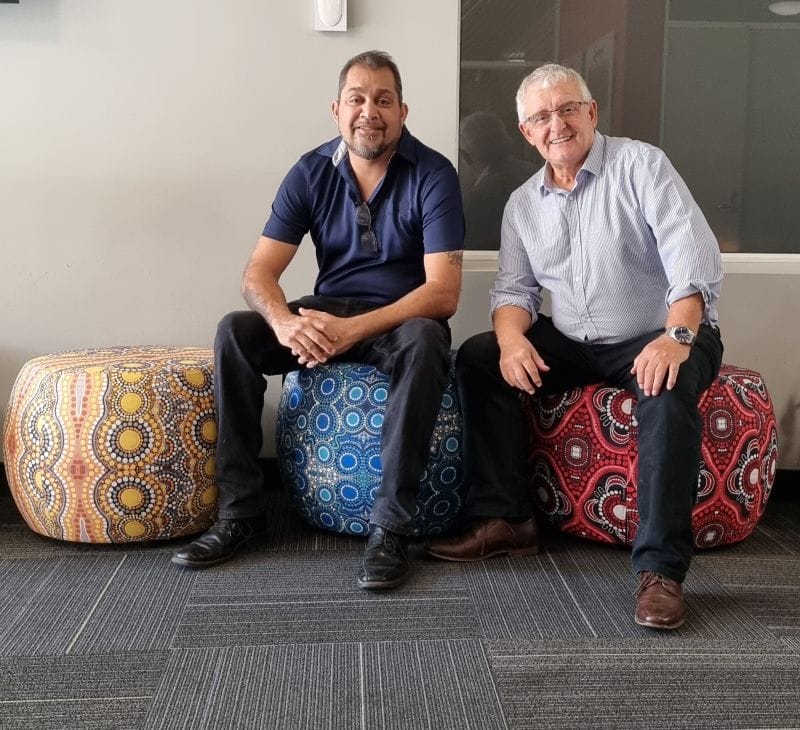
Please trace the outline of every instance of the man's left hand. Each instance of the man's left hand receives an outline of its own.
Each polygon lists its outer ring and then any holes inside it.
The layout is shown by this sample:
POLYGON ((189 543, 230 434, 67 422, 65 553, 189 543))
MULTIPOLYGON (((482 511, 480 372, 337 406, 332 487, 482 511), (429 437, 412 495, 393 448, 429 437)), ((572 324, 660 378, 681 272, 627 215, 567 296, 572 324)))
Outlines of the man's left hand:
MULTIPOLYGON (((330 354, 330 358, 347 350, 360 340, 352 324, 354 319, 340 317, 321 311, 301 307, 298 311, 299 315, 311 321, 314 327, 325 334, 334 344, 335 352, 330 354)), ((297 352, 298 362, 310 368, 327 361, 327 357, 323 360, 316 360, 309 352, 297 352)))
POLYGON ((638 384, 645 396, 658 396, 666 380, 666 390, 671 390, 676 383, 680 365, 688 359, 691 350, 691 346, 678 343, 664 333, 647 344, 633 361, 633 366, 630 372, 636 376, 638 384))

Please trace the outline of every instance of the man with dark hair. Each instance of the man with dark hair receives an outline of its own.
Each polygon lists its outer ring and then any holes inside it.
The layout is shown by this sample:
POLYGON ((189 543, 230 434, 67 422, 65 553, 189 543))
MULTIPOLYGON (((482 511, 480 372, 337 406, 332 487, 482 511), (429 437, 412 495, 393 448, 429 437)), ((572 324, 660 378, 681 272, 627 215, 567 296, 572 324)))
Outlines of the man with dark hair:
POLYGON ((391 588, 402 583, 410 574, 405 544, 415 509, 418 486, 428 460, 430 441, 447 379, 451 338, 447 320, 455 312, 460 291, 464 227, 462 205, 455 168, 448 160, 413 137, 404 126, 408 111, 396 65, 386 53, 371 51, 352 58, 341 71, 338 98, 331 105, 340 136, 303 155, 286 176, 277 193, 263 233, 243 275, 242 293, 252 311, 233 312, 220 321, 215 342, 215 396, 218 424, 217 467, 219 517, 207 532, 173 557, 174 563, 201 568, 230 559, 238 548, 264 532, 264 507, 258 458, 262 440, 260 422, 266 376, 338 360, 370 363, 390 376, 390 391, 381 438, 382 484, 375 499, 367 545, 357 579, 358 586, 369 589, 391 588), (313 294, 288 303, 278 281, 307 233, 314 244, 319 269, 313 294))
POLYGON ((597 133, 597 104, 579 73, 550 63, 533 71, 521 84, 517 96, 519 128, 524 138, 538 150, 547 164, 512 194, 504 211, 497 276, 492 294, 493 331, 471 337, 458 351, 457 378, 465 425, 465 478, 472 524, 464 534, 431 543, 429 553, 448 560, 478 560, 498 554, 536 552, 537 544, 526 459, 528 438, 519 395, 559 391, 595 382, 608 382, 630 390, 637 397, 639 525, 632 550, 633 567, 639 577, 635 622, 655 629, 673 629, 684 623, 683 586, 693 550, 691 517, 698 481, 702 424, 696 404, 719 370, 722 354, 716 307, 722 280, 721 254, 713 234, 682 179, 661 150, 641 142, 597 133), (552 319, 539 313, 544 288, 551 294, 552 319))

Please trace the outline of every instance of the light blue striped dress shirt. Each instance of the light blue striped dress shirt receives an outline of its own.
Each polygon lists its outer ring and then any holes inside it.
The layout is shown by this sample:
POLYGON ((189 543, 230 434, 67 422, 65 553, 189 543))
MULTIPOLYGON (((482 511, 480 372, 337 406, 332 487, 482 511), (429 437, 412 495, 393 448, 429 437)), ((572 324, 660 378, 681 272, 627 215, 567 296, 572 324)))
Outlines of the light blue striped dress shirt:
POLYGON ((553 186, 547 165, 511 194, 503 216, 497 278, 490 295, 492 312, 503 305, 517 305, 536 315, 542 302, 542 289, 550 292, 554 325, 569 338, 600 343, 619 342, 664 328, 669 304, 700 291, 705 302, 704 322, 717 325, 718 317, 715 305, 722 283, 722 261, 717 241, 684 182, 661 149, 642 142, 596 134, 595 141, 579 173, 573 190, 568 192, 553 186))

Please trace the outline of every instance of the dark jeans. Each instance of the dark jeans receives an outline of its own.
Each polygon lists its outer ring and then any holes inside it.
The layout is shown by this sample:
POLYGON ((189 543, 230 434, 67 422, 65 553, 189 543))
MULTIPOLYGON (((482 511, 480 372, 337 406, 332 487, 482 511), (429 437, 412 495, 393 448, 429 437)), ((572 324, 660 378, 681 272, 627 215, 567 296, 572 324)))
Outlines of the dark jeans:
MULTIPOLYGON (((445 321, 413 317, 388 333, 360 342, 333 360, 371 364, 390 377, 390 388, 381 437, 382 484, 375 499, 370 521, 393 531, 408 535, 415 510, 418 485, 429 458, 430 442, 447 380, 450 363, 450 329, 445 321)), ((257 516, 264 511, 262 479, 258 458, 262 443, 261 418, 266 383, 264 375, 284 374, 301 368, 289 349, 279 343, 272 329, 259 314, 248 310, 227 314, 219 324, 215 341, 215 397, 218 427, 216 474, 219 493, 219 517, 232 519, 257 516)), ((373 309, 376 305, 358 300, 308 296, 288 304, 294 313, 300 307, 325 311, 338 316, 351 316, 373 309)))
MULTIPOLYGON (((661 330, 618 344, 596 344, 571 340, 560 333, 549 318, 541 316, 526 335, 551 369, 542 375, 542 393, 560 392, 575 386, 603 382, 632 391, 637 400, 635 415, 638 422, 638 502, 640 522, 631 554, 635 571, 652 570, 675 580, 683 580, 688 569, 693 547, 691 517, 699 476, 702 423, 696 406, 700 396, 709 387, 720 368, 723 348, 718 329, 702 324, 688 360, 682 364, 673 390, 663 389, 658 396, 644 396, 630 370, 634 359, 647 343, 661 334, 661 330)), ((524 519, 532 513, 531 482, 528 466, 529 429, 522 407, 520 392, 505 383, 499 369, 500 350, 493 331, 471 337, 460 347, 455 368, 464 421, 464 466, 470 516, 496 516, 512 519, 524 519)))

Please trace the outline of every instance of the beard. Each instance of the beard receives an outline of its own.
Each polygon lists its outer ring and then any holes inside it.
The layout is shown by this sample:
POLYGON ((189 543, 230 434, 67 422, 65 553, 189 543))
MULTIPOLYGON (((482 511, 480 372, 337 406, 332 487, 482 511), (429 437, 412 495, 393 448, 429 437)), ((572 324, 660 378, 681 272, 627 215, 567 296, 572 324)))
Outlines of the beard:
POLYGON ((388 145, 382 144, 371 147, 355 142, 350 142, 345 139, 345 144, 349 151, 357 156, 367 160, 373 160, 379 157, 389 148, 388 145))
MULTIPOLYGON (((361 158, 367 160, 372 160, 376 159, 385 153, 392 145, 386 142, 371 145, 367 142, 362 141, 358 139, 355 132, 350 140, 345 139, 345 144, 349 151, 361 158)), ((385 132, 382 129, 375 131, 385 132)))

